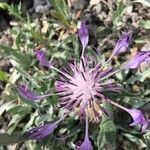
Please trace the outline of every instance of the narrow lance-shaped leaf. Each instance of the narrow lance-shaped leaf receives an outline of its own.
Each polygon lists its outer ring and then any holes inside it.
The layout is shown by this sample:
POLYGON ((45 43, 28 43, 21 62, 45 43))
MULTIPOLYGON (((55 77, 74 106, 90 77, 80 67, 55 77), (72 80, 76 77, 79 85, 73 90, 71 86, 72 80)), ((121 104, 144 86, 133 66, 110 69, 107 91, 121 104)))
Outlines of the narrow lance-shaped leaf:
POLYGON ((1 133, 0 136, 0 146, 4 146, 13 144, 18 143, 20 143, 27 140, 27 139, 26 135, 23 135, 21 131, 16 131, 18 132, 14 132, 10 135, 6 133, 1 133))

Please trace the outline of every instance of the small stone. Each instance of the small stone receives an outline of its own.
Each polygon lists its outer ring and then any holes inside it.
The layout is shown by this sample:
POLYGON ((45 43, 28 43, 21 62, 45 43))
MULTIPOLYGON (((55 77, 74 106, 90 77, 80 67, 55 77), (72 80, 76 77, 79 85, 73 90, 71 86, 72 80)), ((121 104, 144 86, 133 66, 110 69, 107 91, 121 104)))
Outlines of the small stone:
POLYGON ((75 9, 79 10, 77 9, 83 9, 87 4, 88 6, 88 2, 83 0, 74 0, 72 1, 72 5, 75 9))
POLYGON ((102 8, 100 4, 97 4, 99 5, 95 5, 93 8, 93 10, 96 14, 100 14, 102 10, 102 8))
POLYGON ((101 0, 90 0, 90 5, 98 5, 96 4, 100 3, 101 0))
POLYGON ((36 13, 45 14, 46 13, 50 10, 51 6, 50 2, 47 0, 34 0, 34 3, 33 8, 36 13))
POLYGON ((0 45, 9 46, 9 42, 8 38, 5 34, 1 36, 3 37, 0 38, 0 45))

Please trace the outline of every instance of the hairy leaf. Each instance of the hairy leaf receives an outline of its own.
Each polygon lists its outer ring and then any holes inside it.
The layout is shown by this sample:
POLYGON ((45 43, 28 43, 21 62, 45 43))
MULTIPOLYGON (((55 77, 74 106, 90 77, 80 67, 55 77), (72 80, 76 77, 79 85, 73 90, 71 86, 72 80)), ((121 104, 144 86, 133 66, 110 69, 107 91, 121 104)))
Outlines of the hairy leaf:
POLYGON ((97 140, 98 150, 103 150, 105 148, 111 149, 110 148, 112 149, 110 150, 115 149, 116 135, 116 128, 112 120, 108 118, 109 119, 105 119, 100 125, 100 132, 99 132, 97 140))
POLYGON ((22 142, 28 139, 26 137, 24 134, 23 136, 21 131, 16 131, 18 132, 15 132, 10 135, 6 133, 1 133, 0 136, 0 146, 10 145, 13 144, 22 142))

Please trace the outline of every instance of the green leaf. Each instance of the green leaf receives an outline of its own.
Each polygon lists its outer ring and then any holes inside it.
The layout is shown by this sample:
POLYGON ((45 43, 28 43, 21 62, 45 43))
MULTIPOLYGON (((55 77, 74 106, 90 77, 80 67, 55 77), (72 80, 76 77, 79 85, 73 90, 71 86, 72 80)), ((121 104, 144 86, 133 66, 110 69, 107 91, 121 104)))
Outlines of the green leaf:
POLYGON ((22 53, 17 49, 14 49, 7 46, 1 45, 0 44, 0 49, 2 52, 11 56, 21 65, 25 67, 29 67, 30 66, 32 61, 29 55, 22 53))
POLYGON ((11 6, 6 3, 0 3, 0 8, 5 9, 7 9, 10 15, 14 16, 15 17, 21 21, 23 21, 24 20, 22 16, 21 15, 21 2, 19 5, 15 6, 13 5, 11 6))
POLYGON ((15 105, 14 102, 16 101, 11 101, 3 103, 0 107, 0 116, 5 112, 3 111, 7 111, 15 105))
POLYGON ((24 126, 23 131, 24 132, 28 130, 26 129, 28 129, 33 125, 34 121, 37 116, 37 115, 36 111, 35 113, 31 114, 30 119, 26 125, 24 126))
POLYGON ((12 133, 16 128, 20 121, 24 118, 26 114, 21 114, 23 115, 17 114, 15 115, 13 115, 9 124, 8 123, 8 128, 7 132, 10 134, 12 134, 12 133))
POLYGON ((142 95, 141 94, 137 94, 131 93, 124 89, 121 90, 121 91, 117 93, 106 91, 104 92, 104 96, 105 95, 109 98, 113 100, 116 100, 117 98, 124 99, 126 97, 132 97, 137 98, 135 97, 140 98, 138 97, 142 95))
POLYGON ((42 108, 35 102, 31 100, 28 100, 20 96, 21 100, 25 103, 29 105, 33 108, 37 109, 38 110, 42 110, 42 108))
POLYGON ((45 44, 47 46, 48 45, 47 41, 44 37, 40 32, 36 31, 31 27, 30 27, 29 23, 28 25, 30 28, 28 29, 24 29, 23 32, 28 33, 30 33, 32 37, 32 39, 33 37, 35 41, 41 44, 45 44))
MULTIPOLYGON (((139 138, 133 135, 126 133, 127 134, 123 134, 127 139, 133 143, 135 144, 133 145, 137 147, 135 148, 146 149, 147 147, 147 145, 139 138)), ((133 147, 132 146, 132 148, 133 148, 133 147)))
POLYGON ((150 29, 150 20, 141 20, 140 22, 140 26, 146 29, 150 29))
POLYGON ((10 55, 14 52, 12 51, 17 51, 17 50, 4 45, 0 45, 0 51, 3 53, 10 55))
POLYGON ((7 81, 8 79, 7 78, 7 74, 1 70, 0 71, 0 81, 7 81))
POLYGON ((62 22, 67 26, 71 25, 70 24, 69 17, 68 7, 67 9, 66 1, 64 0, 59 1, 61 0, 51 0, 51 2, 55 10, 52 14, 53 16, 53 17, 62 22))
POLYGON ((23 133, 20 131, 16 131, 18 132, 15 132, 10 135, 6 133, 1 133, 0 136, 0 146, 10 145, 13 144, 22 142, 27 140, 26 136, 21 134, 23 133))
POLYGON ((147 36, 143 36, 135 39, 135 42, 138 43, 149 43, 150 41, 150 36, 148 34, 147 36))
POLYGON ((136 76, 132 76, 128 81, 127 83, 132 83, 132 84, 137 81, 139 81, 144 82, 145 80, 150 78, 150 68, 148 69, 147 69, 144 71, 140 73, 136 76))
POLYGON ((99 132, 97 140, 98 150, 102 150, 107 147, 107 148, 112 150, 115 149, 116 135, 116 128, 112 120, 108 118, 106 118, 100 125, 100 132, 99 132))
POLYGON ((67 26, 69 26, 68 18, 67 20, 63 15, 58 12, 54 11, 56 12, 52 12, 52 16, 56 19, 60 21, 62 23, 67 26))
POLYGON ((21 104, 23 105, 19 105, 12 107, 14 108, 9 109, 9 112, 13 113, 13 115, 11 121, 9 123, 7 132, 11 134, 16 128, 19 123, 25 116, 31 112, 31 107, 27 106, 29 105, 21 104))
POLYGON ((68 19, 69 17, 68 13, 69 15, 68 10, 66 3, 66 1, 64 0, 59 1, 61 0, 51 0, 51 2, 54 7, 54 9, 62 15, 64 16, 64 18, 68 19))
POLYGON ((123 12, 124 14, 125 6, 123 2, 124 1, 121 1, 118 6, 116 12, 114 14, 113 18, 113 22, 114 26, 120 26, 122 18, 123 12))
POLYGON ((141 75, 140 81, 143 82, 147 79, 150 79, 150 68, 148 69, 147 69, 139 75, 141 75))
POLYGON ((30 106, 25 104, 20 104, 22 105, 17 105, 8 110, 8 112, 10 112, 14 114, 20 114, 18 115, 30 113, 31 111, 31 107, 30 106))
POLYGON ((22 54, 19 52, 14 52, 13 54, 15 58, 19 63, 21 66, 28 67, 30 66, 32 61, 30 57, 31 56, 29 56, 26 54, 22 54))

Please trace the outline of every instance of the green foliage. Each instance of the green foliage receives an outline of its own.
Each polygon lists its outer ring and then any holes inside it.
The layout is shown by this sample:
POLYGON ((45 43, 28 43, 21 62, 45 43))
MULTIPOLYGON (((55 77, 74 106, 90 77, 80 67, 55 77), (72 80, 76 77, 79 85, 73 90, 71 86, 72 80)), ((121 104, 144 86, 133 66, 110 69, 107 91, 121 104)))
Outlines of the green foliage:
POLYGON ((123 14, 126 7, 125 6, 123 2, 124 1, 121 1, 118 6, 116 12, 114 14, 113 21, 114 27, 117 27, 121 25, 122 23, 123 14))
POLYGON ((64 16, 64 18, 68 19, 69 18, 69 14, 68 9, 66 3, 66 1, 64 0, 59 1, 61 0, 51 0, 52 5, 53 5, 55 10, 64 16))
POLYGON ((146 145, 142 140, 135 136, 127 133, 126 132, 123 136, 127 138, 129 140, 128 143, 128 149, 139 149, 137 148, 141 149, 145 149, 146 147, 146 145))
POLYGON ((137 81, 139 81, 144 82, 145 80, 150 78, 150 68, 146 70, 136 75, 137 76, 132 76, 128 81, 128 83, 133 83, 137 81))
POLYGON ((18 19, 22 21, 24 20, 21 15, 21 2, 20 5, 17 6, 19 7, 17 7, 13 5, 11 6, 6 3, 0 3, 0 8, 8 10, 9 14, 14 16, 18 19))
POLYGON ((141 19, 140 24, 141 27, 146 29, 150 29, 150 20, 142 20, 141 19))
POLYGON ((100 130, 98 134, 97 142, 98 150, 102 150, 106 148, 107 149, 113 150, 115 149, 116 137, 116 128, 114 123, 110 118, 107 118, 103 119, 103 120, 100 125, 100 130))
POLYGON ((0 106, 0 116, 6 111, 7 111, 13 107, 15 106, 14 101, 10 101, 6 102, 1 105, 0 106))
POLYGON ((61 0, 50 0, 50 1, 52 4, 55 10, 52 14, 54 18, 55 18, 68 27, 70 26, 70 18, 68 10, 66 3, 66 1, 64 0, 59 1, 61 0))
POLYGON ((8 79, 7 80, 7 75, 4 71, 0 70, 0 81, 7 81, 8 79))
POLYGON ((150 36, 148 35, 149 36, 144 36, 136 38, 135 41, 135 42, 140 44, 141 43, 149 42, 150 36))
POLYGON ((16 131, 18 132, 14 132, 14 133, 10 135, 6 133, 1 133, 0 136, 0 146, 4 146, 13 144, 18 143, 20 143, 26 140, 26 136, 21 133, 23 132, 19 131, 16 131))
POLYGON ((14 60, 16 60, 18 63, 19 64, 23 67, 29 67, 32 61, 30 57, 30 56, 20 52, 18 49, 14 49, 3 45, 0 45, 0 50, 4 52, 4 53, 12 56, 14 60))

